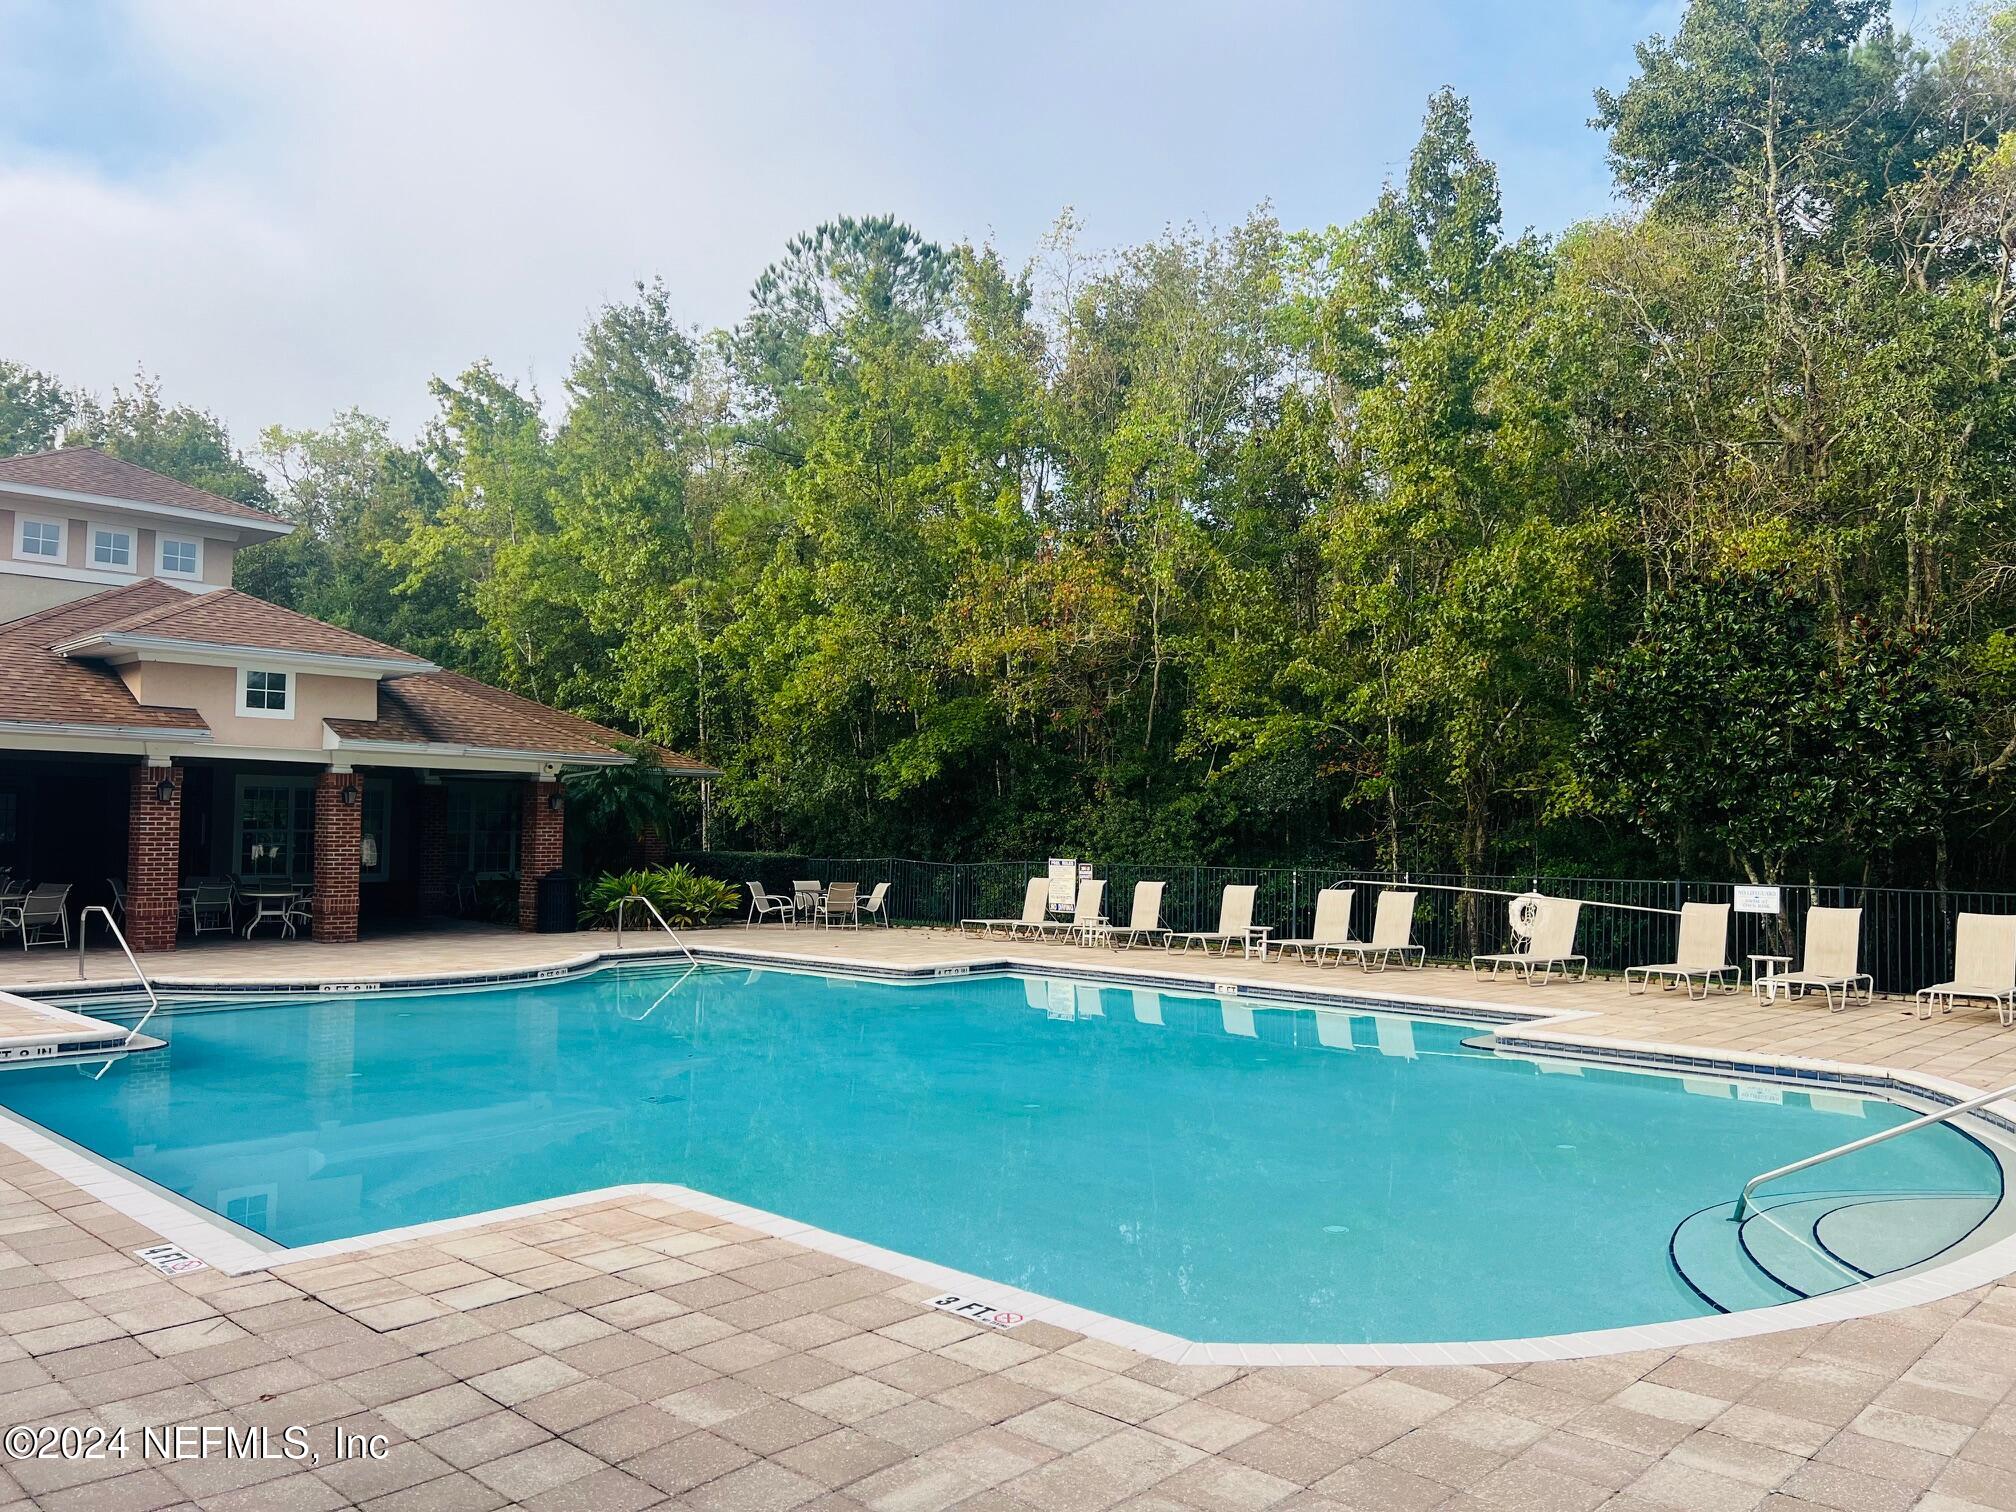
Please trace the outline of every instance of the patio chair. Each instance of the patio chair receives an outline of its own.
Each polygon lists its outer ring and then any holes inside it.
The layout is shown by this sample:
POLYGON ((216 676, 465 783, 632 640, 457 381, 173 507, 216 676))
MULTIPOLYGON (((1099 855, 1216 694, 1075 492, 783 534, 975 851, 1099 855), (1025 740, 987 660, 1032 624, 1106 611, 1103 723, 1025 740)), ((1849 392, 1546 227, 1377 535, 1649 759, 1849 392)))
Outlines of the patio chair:
POLYGON ((794 898, 785 895, 768 893, 760 881, 748 881, 746 885, 750 894, 749 914, 745 920, 745 928, 757 922, 762 922, 774 914, 780 916, 784 922, 794 921, 796 911, 794 898))
POLYGON ((1860 908, 1811 907, 1807 913, 1803 963, 1801 970, 1766 976, 1760 984, 1769 1000, 1783 987, 1794 997, 1816 986, 1824 992, 1831 1012, 1843 1011, 1860 983, 1864 1002, 1873 1001, 1873 976, 1859 970, 1860 908))
POLYGON ((1346 944, 1350 937, 1350 921, 1355 888, 1326 888, 1318 893, 1311 935, 1307 938, 1274 940, 1270 942, 1284 957, 1292 949, 1301 960, 1309 960, 1313 950, 1315 959, 1320 963, 1322 946, 1346 944))
POLYGON ((107 878, 112 900, 111 911, 116 922, 123 924, 126 909, 124 884, 119 878, 107 878))
POLYGON ((65 947, 69 945, 67 899, 71 884, 39 884, 25 894, 15 897, 0 910, 0 931, 20 930, 24 953, 32 943, 51 943, 47 937, 50 931, 57 932, 57 942, 65 947), (33 938, 39 931, 46 937, 38 942, 33 938))
POLYGON ((1413 969, 1425 969, 1425 946, 1412 942, 1412 932, 1418 892, 1389 889, 1381 892, 1376 905, 1372 935, 1369 941, 1345 941, 1339 944, 1320 947, 1316 952, 1319 965, 1325 950, 1333 951, 1336 963, 1341 965, 1346 955, 1355 956, 1360 967, 1368 971, 1384 971, 1396 955, 1404 966, 1413 969))
POLYGON ((198 886, 190 893, 184 913, 190 921, 193 933, 198 937, 208 929, 218 929, 228 933, 235 932, 235 891, 231 885, 223 883, 206 883, 198 886))
POLYGON ((1682 905, 1675 962, 1627 967, 1624 973, 1627 989, 1643 995, 1653 977, 1665 978, 1664 991, 1676 985, 1684 987, 1689 997, 1706 998, 1712 985, 1723 985, 1732 993, 1740 986, 1741 970, 1726 961, 1730 905, 1687 901, 1682 905), (1702 990, 1696 995, 1693 984, 1698 981, 1702 990))
POLYGON ((1218 928, 1214 931, 1171 933, 1166 948, 1174 952, 1178 941, 1182 941, 1182 952, 1186 954, 1193 944, 1199 945, 1208 956, 1214 943, 1220 944, 1220 954, 1228 954, 1232 943, 1240 943, 1244 953, 1250 956, 1257 932, 1264 954, 1265 930, 1256 931, 1251 921, 1257 886, 1234 884, 1223 889, 1218 928))
POLYGON ((312 932, 314 905, 314 895, 311 887, 304 887, 296 891, 286 906, 285 921, 291 933, 304 929, 312 932))
MULTIPOLYGON (((1535 895, 1529 895, 1538 906, 1529 929, 1518 950, 1472 956, 1473 976, 1481 976, 1480 965, 1489 964, 1494 977, 1507 965, 1528 982, 1550 982, 1556 965, 1561 967, 1565 976, 1568 966, 1580 963, 1580 980, 1587 979, 1588 957, 1574 953, 1574 943, 1582 902, 1535 895)), ((1514 915, 1527 898, 1514 899, 1514 915)))
POLYGON ((1957 919, 1954 976, 1952 980, 1919 989, 1915 995, 1920 1020, 1931 1018, 1933 1002, 1941 1002, 1943 1011, 1951 1013, 1956 998, 1976 998, 1995 1003, 2003 1027, 2016 1026, 2016 915, 1987 915, 1963 913, 1957 919))
POLYGON ((823 922, 830 930, 836 918, 844 918, 851 927, 858 929, 860 925, 858 902, 858 885, 853 882, 833 882, 828 888, 816 911, 814 923, 823 922))
POLYGON ((892 927, 887 908, 887 900, 891 885, 888 881, 874 884, 867 898, 860 906, 860 912, 871 918, 879 918, 884 928, 892 927))
POLYGON ((1045 921, 1048 893, 1048 882, 1045 876, 1030 877, 1026 885, 1022 911, 1019 918, 974 918, 962 919, 960 925, 962 933, 974 928, 983 937, 998 929, 1012 936, 1019 930, 1025 928, 1038 929, 1045 921))
POLYGON ((1044 920, 1031 931, 1036 938, 1058 938, 1068 942, 1076 935, 1082 942, 1089 943, 1090 935, 1104 923, 1103 906, 1105 882, 1099 879, 1087 879, 1079 884, 1071 917, 1067 920, 1044 920))
POLYGON ((823 892, 822 884, 816 880, 794 880, 792 884, 794 909, 797 917, 810 918, 815 916, 822 900, 823 892))
POLYGON ((1139 881, 1135 884, 1129 921, 1124 925, 1108 922, 1088 932, 1088 944, 1091 935, 1116 948, 1130 948, 1145 936, 1153 943, 1154 936, 1167 937, 1170 931, 1160 924, 1160 907, 1166 883, 1161 881, 1139 881))

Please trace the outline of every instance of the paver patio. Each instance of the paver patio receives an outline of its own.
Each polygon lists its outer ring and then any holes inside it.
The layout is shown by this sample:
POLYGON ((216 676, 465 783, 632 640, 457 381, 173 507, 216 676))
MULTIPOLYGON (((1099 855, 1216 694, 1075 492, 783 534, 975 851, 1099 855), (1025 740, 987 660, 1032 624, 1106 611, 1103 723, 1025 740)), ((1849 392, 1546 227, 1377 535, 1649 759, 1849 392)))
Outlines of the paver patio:
MULTIPOLYGON (((213 1271, 166 1279, 128 1253, 156 1236, 23 1156, 0 1150, 0 1425, 303 1427, 323 1462, 233 1457, 0 1460, 0 1493, 45 1508, 645 1508, 1108 1509, 1716 1509, 2016 1509, 2016 1284, 2006 1281, 1915 1309, 1727 1343, 1519 1366, 1368 1369, 1189 1367, 1163 1363, 1038 1322, 994 1333, 924 1307, 928 1288, 650 1198, 605 1202, 235 1278, 213 1271), (333 1459, 336 1429, 387 1439, 385 1458, 333 1459)), ((1529 989, 1433 972, 1370 978, 1364 988, 1593 1011, 1587 1033, 1798 1053, 1923 1070, 1983 1086, 2016 1079, 2016 1035, 1973 1013, 1921 1024, 1895 1001, 1830 1016, 1821 1005, 1629 998, 1610 983, 1529 989)), ((455 933, 349 947, 273 944, 154 960, 171 975, 369 974, 402 971, 551 961, 580 953, 583 937, 455 933)), ((1005 948, 922 931, 853 935, 711 931, 706 943, 911 960, 997 958, 1005 948)), ((1337 972, 1214 959, 1209 975, 1229 980, 1336 980, 1337 972)), ((1017 954, 1115 964, 1110 953, 1019 946, 1017 954)), ((1139 952, 1119 963, 1167 969, 1169 957, 1139 952)))

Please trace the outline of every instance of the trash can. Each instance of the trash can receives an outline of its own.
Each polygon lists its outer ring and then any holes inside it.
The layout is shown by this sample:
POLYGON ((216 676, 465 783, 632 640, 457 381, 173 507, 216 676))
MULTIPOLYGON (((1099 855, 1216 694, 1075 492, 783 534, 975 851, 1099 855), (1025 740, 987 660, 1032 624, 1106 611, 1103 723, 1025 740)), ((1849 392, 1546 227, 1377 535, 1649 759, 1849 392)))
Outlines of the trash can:
POLYGON ((576 931, 578 910, 575 877, 557 869, 537 880, 535 902, 535 930, 540 933, 564 933, 576 931))

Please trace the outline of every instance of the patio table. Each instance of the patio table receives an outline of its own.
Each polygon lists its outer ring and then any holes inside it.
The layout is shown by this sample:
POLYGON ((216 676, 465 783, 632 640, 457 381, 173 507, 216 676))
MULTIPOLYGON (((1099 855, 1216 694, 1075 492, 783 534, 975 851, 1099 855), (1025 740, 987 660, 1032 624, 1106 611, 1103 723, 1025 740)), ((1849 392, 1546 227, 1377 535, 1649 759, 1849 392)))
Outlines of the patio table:
POLYGON ((249 940, 257 924, 266 919, 274 919, 280 922, 288 935, 296 933, 288 915, 291 906, 301 889, 293 885, 266 885, 262 886, 240 886, 239 893, 241 898, 252 905, 254 912, 244 929, 244 937, 249 940))

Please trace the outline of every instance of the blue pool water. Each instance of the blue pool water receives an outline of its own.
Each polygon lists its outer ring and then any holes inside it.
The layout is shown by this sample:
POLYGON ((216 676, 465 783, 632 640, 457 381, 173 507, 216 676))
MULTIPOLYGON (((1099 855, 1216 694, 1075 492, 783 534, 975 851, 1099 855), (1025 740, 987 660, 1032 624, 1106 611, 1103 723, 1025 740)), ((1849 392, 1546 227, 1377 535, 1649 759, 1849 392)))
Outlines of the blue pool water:
MULTIPOLYGON (((100 1082, 63 1067, 0 1075, 0 1104, 270 1239, 294 1246, 632 1181, 672 1181, 1197 1340, 1359 1342, 1513 1337, 1673 1319, 1712 1311, 1669 1261, 1668 1238, 1690 1213, 1728 1198, 1754 1172, 1905 1120, 1906 1111, 1876 1100, 1511 1059, 1464 1047, 1477 1028, 1370 1012, 1348 1015, 1019 976, 892 985, 772 970, 627 968, 540 986, 421 996, 360 994, 180 1013, 155 1020, 169 1048, 116 1063, 100 1082)), ((1785 1184, 1785 1195, 1827 1190, 1997 1195, 2000 1165, 1971 1139, 1943 1126, 1891 1142, 1785 1184)), ((1735 1226, 1701 1229, 1713 1245, 1735 1226)))

